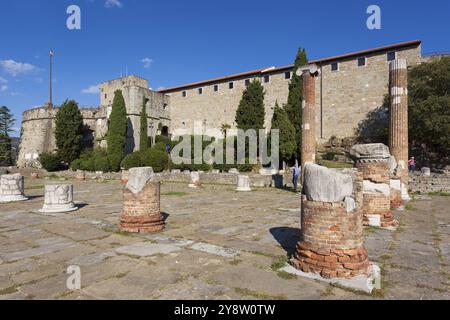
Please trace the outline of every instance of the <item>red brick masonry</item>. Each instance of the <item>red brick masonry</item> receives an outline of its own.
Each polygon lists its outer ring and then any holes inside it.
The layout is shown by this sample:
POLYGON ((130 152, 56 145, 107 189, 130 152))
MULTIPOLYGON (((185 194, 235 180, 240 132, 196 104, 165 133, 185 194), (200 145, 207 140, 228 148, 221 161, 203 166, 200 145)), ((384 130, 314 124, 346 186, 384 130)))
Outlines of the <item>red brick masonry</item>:
POLYGON ((361 210, 356 210, 348 214, 343 203, 329 203, 308 201, 303 197, 302 206, 302 239, 297 245, 295 254, 291 262, 294 267, 305 272, 311 272, 320 275, 325 278, 351 278, 358 275, 369 273, 369 262, 367 252, 363 244, 363 228, 362 223, 363 215, 361 210))
MULTIPOLYGON (((391 196, 380 193, 368 193, 364 192, 363 197, 363 206, 364 218, 363 222, 366 226, 370 224, 367 215, 380 215, 381 227, 387 227, 396 226, 397 224, 391 211, 391 196)), ((363 173, 363 179, 373 182, 373 183, 384 184, 390 188, 390 178, 389 161, 380 161, 358 162, 356 165, 359 171, 363 173)))
POLYGON ((123 213, 120 219, 119 230, 136 233, 143 232, 156 232, 161 231, 166 227, 163 218, 160 212, 160 182, 148 182, 141 192, 135 194, 126 188, 123 191, 123 213))

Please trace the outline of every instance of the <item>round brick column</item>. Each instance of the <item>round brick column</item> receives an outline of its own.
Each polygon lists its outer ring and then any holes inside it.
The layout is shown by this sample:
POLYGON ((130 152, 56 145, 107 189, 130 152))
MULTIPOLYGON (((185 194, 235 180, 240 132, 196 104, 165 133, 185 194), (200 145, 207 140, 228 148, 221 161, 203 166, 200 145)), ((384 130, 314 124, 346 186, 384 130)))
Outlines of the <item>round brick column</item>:
POLYGON ((129 180, 123 191, 123 212, 120 221, 119 230, 136 233, 143 232, 157 232, 164 229, 165 223, 160 211, 160 182, 149 181, 153 175, 151 168, 134 168, 129 170, 129 180), (145 169, 151 170, 151 173, 145 171, 145 169))
POLYGON ((302 176, 306 164, 311 163, 315 163, 316 144, 315 129, 315 76, 308 69, 302 73, 303 85, 302 117, 301 158, 302 176))
POLYGON ((389 84, 391 101, 390 108, 389 141, 390 152, 395 158, 398 164, 397 175, 401 180, 404 197, 407 200, 408 178, 408 82, 407 63, 405 59, 400 59, 391 62, 389 68, 389 74, 390 80, 389 84))
POLYGON ((363 215, 362 210, 358 209, 348 213, 344 203, 317 202, 309 201, 303 195, 302 204, 301 224, 302 228, 302 239, 297 245, 296 251, 292 263, 296 268, 308 273, 310 272, 318 274, 325 278, 351 278, 358 275, 369 273, 369 265, 368 255, 363 243, 363 215))
POLYGON ((356 166, 358 171, 362 172, 363 178, 363 201, 364 225, 376 227, 394 227, 397 223, 394 219, 391 209, 391 191, 390 178, 389 161, 385 159, 378 160, 363 160, 357 161, 356 166))

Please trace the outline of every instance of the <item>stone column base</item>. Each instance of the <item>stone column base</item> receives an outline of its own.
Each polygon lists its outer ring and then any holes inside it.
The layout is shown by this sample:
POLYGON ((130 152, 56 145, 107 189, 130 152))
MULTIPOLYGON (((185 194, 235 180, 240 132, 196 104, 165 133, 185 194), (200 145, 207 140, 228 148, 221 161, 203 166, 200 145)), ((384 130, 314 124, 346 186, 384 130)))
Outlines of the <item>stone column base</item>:
POLYGON ((394 219, 392 212, 388 211, 384 212, 376 212, 364 213, 363 221, 363 225, 366 226, 384 228, 396 228, 398 225, 398 221, 394 219))
POLYGON ((249 192, 253 190, 249 187, 238 187, 237 186, 236 191, 241 192, 249 192))
POLYGON ((25 201, 29 199, 28 198, 22 195, 0 195, 0 203, 17 202, 21 201, 25 201))
POLYGON ((123 215, 120 219, 119 230, 134 233, 145 233, 149 232, 150 233, 163 231, 165 227, 165 223, 161 214, 152 214, 144 216, 129 216, 123 215))
POLYGON ((348 250, 336 249, 325 249, 315 247, 301 240, 297 245, 296 251, 291 261, 292 266, 306 273, 312 273, 317 274, 326 279, 335 278, 343 278, 347 279, 355 277, 359 275, 369 275, 369 266, 370 266, 366 249, 362 248, 357 248, 348 250))
POLYGON ((192 183, 187 186, 190 188, 197 188, 201 186, 201 184, 199 183, 192 183))
POLYGON ((44 205, 42 209, 39 210, 40 213, 59 213, 70 212, 78 210, 78 207, 73 204, 68 204, 70 205, 44 205))

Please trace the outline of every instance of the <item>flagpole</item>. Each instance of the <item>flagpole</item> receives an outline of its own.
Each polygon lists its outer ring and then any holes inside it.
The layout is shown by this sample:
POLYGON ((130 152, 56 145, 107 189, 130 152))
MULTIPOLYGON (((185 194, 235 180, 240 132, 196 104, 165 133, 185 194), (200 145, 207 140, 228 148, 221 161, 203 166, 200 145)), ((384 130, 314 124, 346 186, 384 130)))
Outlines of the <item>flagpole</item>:
POLYGON ((53 109, 52 94, 52 61, 53 53, 51 48, 50 53, 50 92, 49 109, 51 110, 53 109))

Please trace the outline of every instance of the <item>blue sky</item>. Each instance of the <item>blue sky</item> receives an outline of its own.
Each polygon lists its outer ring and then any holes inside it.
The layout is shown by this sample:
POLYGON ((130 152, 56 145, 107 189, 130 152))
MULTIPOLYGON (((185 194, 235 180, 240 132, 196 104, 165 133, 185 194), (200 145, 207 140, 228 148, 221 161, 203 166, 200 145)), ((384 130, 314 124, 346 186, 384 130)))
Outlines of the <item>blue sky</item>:
POLYGON ((450 50, 449 24, 450 16, 450 0, 413 1, 317 0, 313 1, 291 0, 229 0, 225 1, 203 0, 167 0, 163 1, 139 0, 1 0, 0 8, 0 105, 6 105, 13 111, 20 127, 21 113, 28 108, 39 106, 48 101, 48 54, 51 47, 54 52, 54 103, 59 104, 67 98, 76 99, 81 106, 97 106, 100 100, 94 86, 103 81, 125 75, 126 71, 149 79, 151 88, 157 89, 259 68, 292 64, 298 46, 306 47, 310 59, 318 58, 410 40, 419 39, 423 41, 423 53, 450 50), (368 30, 366 8, 373 3, 380 6, 382 14, 382 30, 368 30), (81 30, 67 30, 67 6, 75 4, 81 8, 81 30))

